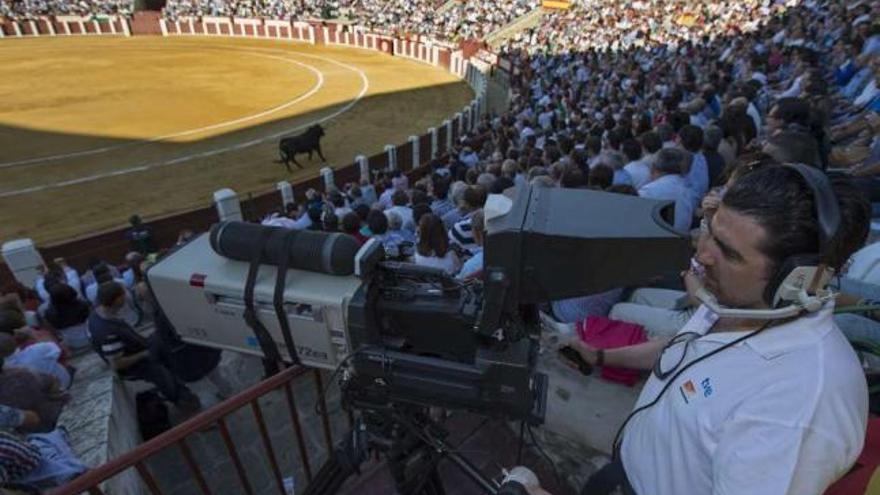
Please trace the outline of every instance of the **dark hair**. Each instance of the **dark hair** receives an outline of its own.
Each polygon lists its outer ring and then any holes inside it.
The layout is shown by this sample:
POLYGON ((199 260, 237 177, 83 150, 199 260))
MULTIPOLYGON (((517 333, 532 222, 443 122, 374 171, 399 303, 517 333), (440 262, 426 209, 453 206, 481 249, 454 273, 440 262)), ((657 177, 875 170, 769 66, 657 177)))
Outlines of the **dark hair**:
POLYGON ((424 214, 433 213, 429 205, 424 203, 420 203, 413 206, 412 211, 413 219, 413 223, 417 225, 424 214))
POLYGON ((396 190, 391 197, 392 204, 395 206, 406 206, 409 201, 409 196, 406 191, 402 190, 396 190))
POLYGON ((335 207, 343 207, 345 204, 345 199, 341 192, 335 189, 330 191, 327 197, 328 201, 335 207))
POLYGON ((26 321, 24 315, 19 311, 11 309, 0 310, 0 333, 13 334, 15 330, 26 326, 26 321))
POLYGON ((601 164, 595 166, 589 171, 588 184, 590 188, 604 190, 611 186, 613 182, 614 170, 609 166, 601 164))
POLYGON ((491 194, 501 194, 507 189, 515 185, 514 181, 508 177, 503 177, 503 176, 496 179, 493 183, 491 187, 491 194))
POLYGON ((719 121, 719 124, 725 137, 733 137, 737 144, 737 148, 740 152, 746 144, 756 137, 757 133, 754 122, 746 112, 745 108, 730 106, 725 109, 719 121))
POLYGON ((110 307, 116 299, 125 294, 124 289, 121 284, 111 280, 100 284, 98 288, 96 300, 99 306, 110 307))
POLYGON ((433 212, 422 216, 419 222, 419 238, 417 248, 417 252, 423 256, 429 256, 444 257, 449 249, 447 232, 442 221, 433 212))
POLYGON ((342 231, 347 234, 354 235, 359 231, 360 227, 360 217, 356 214, 358 213, 350 212, 343 216, 342 221, 342 231))
POLYGON ((77 293, 72 287, 62 284, 58 284, 48 289, 50 297, 50 303, 45 315, 46 319, 55 329, 60 330, 82 323, 88 318, 89 312, 89 306, 86 302, 79 299, 77 293))
POLYGON ((665 148, 659 151, 653 163, 654 169, 666 175, 677 174, 681 174, 686 161, 685 158, 686 152, 676 148, 665 148))
POLYGON ((362 203, 357 205, 352 210, 357 214, 359 218, 362 222, 366 221, 370 211, 370 207, 367 205, 362 203))
POLYGON ((367 225, 373 235, 381 235, 387 232, 388 226, 387 216, 382 211, 376 210, 371 210, 367 218, 367 225))
POLYGON ((46 272, 44 278, 44 285, 47 287, 58 284, 67 284, 66 274, 65 274, 63 269, 56 263, 50 262, 47 266, 46 272))
POLYGON ((627 137, 627 132, 623 129, 619 127, 615 127, 615 128, 607 132, 607 137, 608 143, 610 148, 614 150, 619 150, 622 143, 627 137))
POLYGON ((648 153, 655 153, 662 149, 663 143, 661 138, 658 133, 653 131, 649 131, 640 136, 641 144, 648 153))
POLYGON ((794 97, 786 97, 778 100, 771 108, 769 113, 773 113, 776 118, 782 121, 786 124, 796 124, 804 127, 808 127, 810 122, 810 106, 808 102, 800 98, 794 97))
POLYGON ((570 166, 564 170, 560 183, 561 188, 568 188, 577 189, 589 185, 582 171, 576 167, 570 166))
POLYGON ((469 187, 464 191, 463 198, 464 203, 468 205, 472 209, 482 208, 486 202, 487 196, 486 190, 481 186, 475 185, 469 187))
POLYGON ((411 202, 413 206, 420 204, 430 204, 430 199, 427 194, 427 193, 414 187, 411 194, 411 202))
POLYGON ((666 122, 657 125, 654 132, 656 132, 661 141, 661 144, 672 139, 675 133, 675 131, 670 123, 666 122))
POLYGON ((113 280, 113 276, 109 266, 105 263, 101 263, 93 269, 93 275, 97 283, 101 284, 101 283, 113 280))
POLYGON ((446 199, 450 186, 450 182, 442 176, 438 174, 434 174, 431 178, 432 185, 434 198, 440 200, 446 199))
POLYGON ((690 115, 684 112, 680 111, 675 111, 671 116, 669 122, 674 132, 677 133, 686 126, 690 124, 690 115))
POLYGON ((76 302, 78 298, 78 295, 75 289, 65 284, 57 284, 50 286, 47 290, 50 297, 50 301, 51 305, 58 307, 72 304, 76 302))
MULTIPOLYGON (((762 167, 740 178, 724 195, 722 203, 725 207, 752 218, 766 230, 760 249, 771 261, 771 275, 787 257, 818 252, 820 248, 817 221, 813 193, 799 173, 787 167, 762 167)), ((832 181, 832 187, 840 205, 841 223, 838 232, 822 256, 822 261, 835 270, 839 271, 851 255, 863 245, 868 235, 871 210, 869 203, 862 193, 847 179, 841 178, 832 181)))
POLYGON ((330 232, 334 232, 338 230, 339 219, 338 218, 333 211, 327 211, 323 212, 322 219, 322 226, 323 230, 330 232))
POLYGON ((622 146, 622 150, 624 154, 630 162, 638 160, 642 157, 642 147, 638 140, 631 138, 623 142, 622 146))
POLYGON ((308 209, 306 213, 309 218, 312 222, 313 227, 321 223, 321 219, 322 209, 319 207, 313 207, 308 209))
POLYGON ((807 133, 793 130, 781 131, 776 133, 768 139, 767 144, 773 147, 769 152, 775 159, 781 163, 801 163, 817 167, 821 165, 820 153, 818 144, 813 136, 807 133))
POLYGON ((621 194, 634 196, 638 196, 638 192, 632 185, 626 184, 615 184, 606 189, 608 192, 621 194))
POLYGON ((701 128, 693 125, 685 125, 679 132, 679 136, 683 147, 688 151, 692 153, 698 152, 702 149, 703 143, 703 132, 701 128))

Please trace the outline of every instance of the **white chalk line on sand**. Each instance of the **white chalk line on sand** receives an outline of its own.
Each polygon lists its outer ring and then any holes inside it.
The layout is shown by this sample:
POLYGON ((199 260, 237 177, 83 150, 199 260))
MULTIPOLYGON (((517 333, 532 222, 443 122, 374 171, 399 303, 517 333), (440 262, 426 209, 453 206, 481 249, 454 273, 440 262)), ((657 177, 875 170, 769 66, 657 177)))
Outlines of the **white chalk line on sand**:
POLYGON ((360 101, 369 89, 369 80, 364 72, 358 68, 329 58, 303 53, 295 53, 296 55, 325 61, 357 73, 361 77, 362 87, 356 97, 336 111, 319 119, 314 120, 289 129, 237 144, 188 155, 172 159, 154 162, 141 165, 54 183, 40 185, 22 189, 0 192, 0 198, 10 197, 64 187, 119 176, 145 171, 156 168, 183 163, 195 159, 208 157, 253 146, 271 139, 275 139, 285 134, 301 130, 315 124, 319 124, 335 118, 348 111, 360 101))
POLYGON ((292 100, 255 114, 207 126, 173 133, 116 145, 74 152, 6 162, 0 162, 0 169, 28 166, 40 166, 51 162, 65 159, 99 154, 117 150, 128 147, 172 139, 205 132, 235 125, 264 117, 290 107, 312 96, 324 86, 324 74, 313 66, 294 60, 266 54, 254 53, 254 55, 264 58, 279 60, 291 64, 307 68, 317 76, 317 80, 314 86, 306 93, 292 100))

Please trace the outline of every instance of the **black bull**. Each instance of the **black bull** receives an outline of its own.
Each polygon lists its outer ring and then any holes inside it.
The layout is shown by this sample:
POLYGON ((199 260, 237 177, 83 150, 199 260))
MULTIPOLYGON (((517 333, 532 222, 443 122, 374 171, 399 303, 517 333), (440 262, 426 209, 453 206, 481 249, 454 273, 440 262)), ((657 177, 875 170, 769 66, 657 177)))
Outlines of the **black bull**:
POLYGON ((302 169, 302 165, 296 161, 295 156, 297 154, 307 153, 310 160, 313 152, 317 152, 322 161, 326 161, 320 146, 320 140, 325 134, 324 129, 317 124, 309 127, 304 133, 295 136, 285 137, 280 140, 279 145, 280 161, 285 164, 288 171, 291 172, 290 162, 292 162, 302 169))

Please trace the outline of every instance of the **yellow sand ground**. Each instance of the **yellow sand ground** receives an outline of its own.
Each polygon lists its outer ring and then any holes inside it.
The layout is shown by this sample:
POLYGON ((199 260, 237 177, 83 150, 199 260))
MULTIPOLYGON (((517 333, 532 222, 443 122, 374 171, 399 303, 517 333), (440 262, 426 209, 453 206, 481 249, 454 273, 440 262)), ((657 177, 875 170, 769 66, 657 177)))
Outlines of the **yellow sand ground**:
POLYGON ((284 42, 222 38, 86 37, 3 40, 0 44, 0 64, 5 70, 0 82, 0 197, 0 232, 0 241, 27 236, 45 244, 124 224, 129 215, 136 212, 147 218, 206 205, 217 188, 230 187, 243 195, 272 188, 277 181, 315 176, 321 163, 300 158, 306 169, 289 174, 277 160, 277 136, 328 116, 339 114, 323 123, 327 133, 322 145, 330 166, 344 166, 358 154, 369 155, 381 151, 385 144, 404 142, 409 135, 423 133, 460 109, 474 96, 465 84, 440 69, 370 51, 284 42))

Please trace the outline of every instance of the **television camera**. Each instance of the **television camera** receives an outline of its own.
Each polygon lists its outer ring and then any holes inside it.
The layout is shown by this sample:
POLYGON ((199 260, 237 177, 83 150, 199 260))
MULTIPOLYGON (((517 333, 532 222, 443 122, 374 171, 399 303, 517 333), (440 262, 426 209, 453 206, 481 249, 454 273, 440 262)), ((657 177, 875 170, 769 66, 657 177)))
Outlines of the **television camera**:
POLYGON ((148 282, 162 310, 186 342, 263 356, 267 359, 342 371, 341 388, 344 405, 361 413, 353 433, 315 480, 307 493, 331 493, 361 464, 370 448, 385 452, 401 494, 444 493, 435 469, 440 457, 450 458, 489 493, 497 493, 499 488, 442 443, 442 429, 427 414, 430 407, 462 410, 537 425, 543 422, 548 378, 535 370, 539 346, 538 303, 602 292, 615 287, 641 285, 672 267, 687 265, 689 254, 687 237, 671 228, 671 203, 595 191, 519 187, 509 196, 491 195, 485 209, 487 232, 481 281, 459 281, 436 269, 386 260, 381 244, 373 239, 362 246, 345 234, 290 230, 237 222, 223 222, 154 265, 147 273, 148 282))

